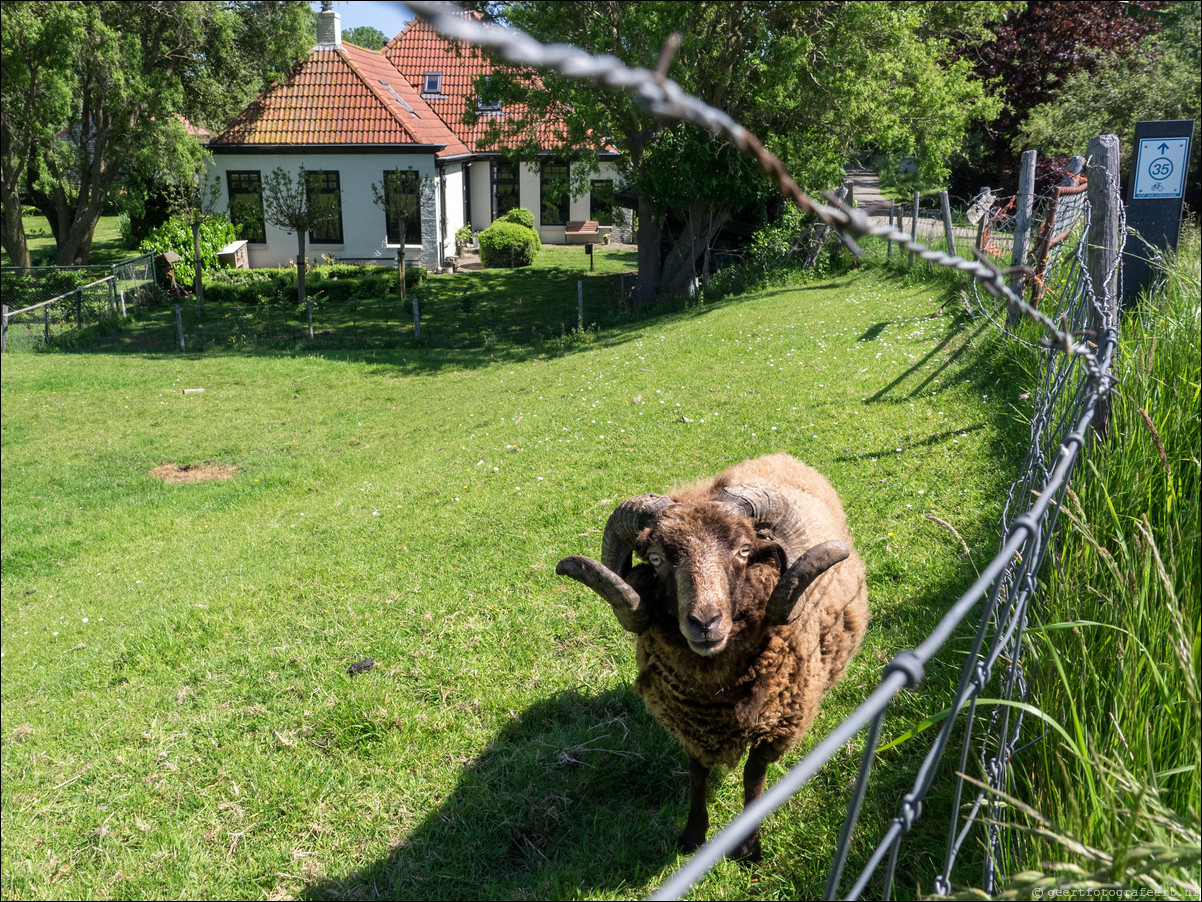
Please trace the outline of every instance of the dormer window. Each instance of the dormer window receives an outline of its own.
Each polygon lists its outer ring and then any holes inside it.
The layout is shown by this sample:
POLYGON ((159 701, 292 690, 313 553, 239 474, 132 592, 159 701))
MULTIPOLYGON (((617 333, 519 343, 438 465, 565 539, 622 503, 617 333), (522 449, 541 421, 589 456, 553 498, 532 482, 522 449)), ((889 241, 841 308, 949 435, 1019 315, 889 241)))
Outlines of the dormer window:
POLYGON ((423 94, 429 94, 438 95, 442 93, 442 72, 426 72, 423 77, 423 94))
POLYGON ((483 113, 499 113, 502 109, 500 100, 491 100, 477 99, 477 111, 483 113))

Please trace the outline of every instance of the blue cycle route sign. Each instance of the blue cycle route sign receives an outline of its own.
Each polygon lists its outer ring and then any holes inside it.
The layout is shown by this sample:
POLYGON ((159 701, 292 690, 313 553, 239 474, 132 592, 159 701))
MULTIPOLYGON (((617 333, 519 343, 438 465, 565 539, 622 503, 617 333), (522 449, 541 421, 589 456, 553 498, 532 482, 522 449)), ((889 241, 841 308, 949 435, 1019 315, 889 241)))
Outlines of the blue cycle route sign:
POLYGON ((1190 139, 1186 137, 1142 138, 1138 143, 1132 197, 1136 199, 1155 198, 1177 198, 1183 195, 1190 139))

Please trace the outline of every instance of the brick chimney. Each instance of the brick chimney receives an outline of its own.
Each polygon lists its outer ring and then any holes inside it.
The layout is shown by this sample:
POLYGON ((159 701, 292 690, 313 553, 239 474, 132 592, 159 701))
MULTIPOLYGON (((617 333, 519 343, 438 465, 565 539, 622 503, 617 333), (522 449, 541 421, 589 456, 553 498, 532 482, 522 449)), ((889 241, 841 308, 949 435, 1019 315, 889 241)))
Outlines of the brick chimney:
POLYGON ((314 49, 335 49, 341 46, 341 33, 340 14, 332 10, 332 3, 327 0, 322 5, 322 9, 318 16, 316 33, 317 37, 317 43, 314 49))

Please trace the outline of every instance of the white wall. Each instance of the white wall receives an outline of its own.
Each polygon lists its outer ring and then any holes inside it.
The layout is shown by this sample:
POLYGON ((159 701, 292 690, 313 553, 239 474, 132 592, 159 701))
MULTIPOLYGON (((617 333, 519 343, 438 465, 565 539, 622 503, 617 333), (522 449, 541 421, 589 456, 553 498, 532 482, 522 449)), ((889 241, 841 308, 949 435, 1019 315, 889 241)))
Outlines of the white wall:
MULTIPOLYGON (((348 260, 378 259, 387 263, 395 260, 396 246, 387 244, 384 210, 373 202, 372 184, 382 185, 385 171, 414 169, 421 177, 437 178, 433 154, 386 154, 302 153, 281 155, 215 153, 212 171, 219 181, 221 192, 219 208, 228 209, 228 185, 225 172, 258 170, 263 181, 278 166, 296 177, 301 165, 310 170, 338 170, 342 197, 343 242, 339 244, 306 244, 306 257, 310 263, 321 263, 323 255, 348 260)), ((265 226, 266 244, 248 244, 250 267, 273 267, 294 265, 297 251, 297 236, 269 224, 265 226)), ((437 208, 431 218, 423 206, 422 228, 424 249, 407 245, 407 255, 415 260, 421 251, 423 262, 437 257, 437 208)), ((455 210, 455 202, 448 205, 455 210)))
POLYGON ((480 231, 488 227, 492 220, 492 202, 491 165, 488 160, 471 162, 469 166, 469 173, 471 194, 472 228, 476 231, 480 231))
POLYGON ((445 200, 446 204, 445 217, 446 226, 444 236, 443 256, 452 256, 456 254, 455 233, 464 223, 464 205, 463 201, 465 176, 464 169, 467 164, 455 163, 447 166, 445 172, 445 200))

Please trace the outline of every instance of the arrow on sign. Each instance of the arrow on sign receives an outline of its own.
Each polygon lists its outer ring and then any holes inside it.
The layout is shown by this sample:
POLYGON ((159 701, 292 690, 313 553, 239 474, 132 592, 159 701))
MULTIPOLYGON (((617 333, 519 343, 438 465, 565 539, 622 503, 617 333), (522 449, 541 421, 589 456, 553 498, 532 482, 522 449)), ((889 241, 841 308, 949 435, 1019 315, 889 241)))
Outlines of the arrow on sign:
POLYGON ((1162 154, 1166 152, 1170 147, 1166 143, 1162 143, 1159 148, 1159 150, 1162 154))

